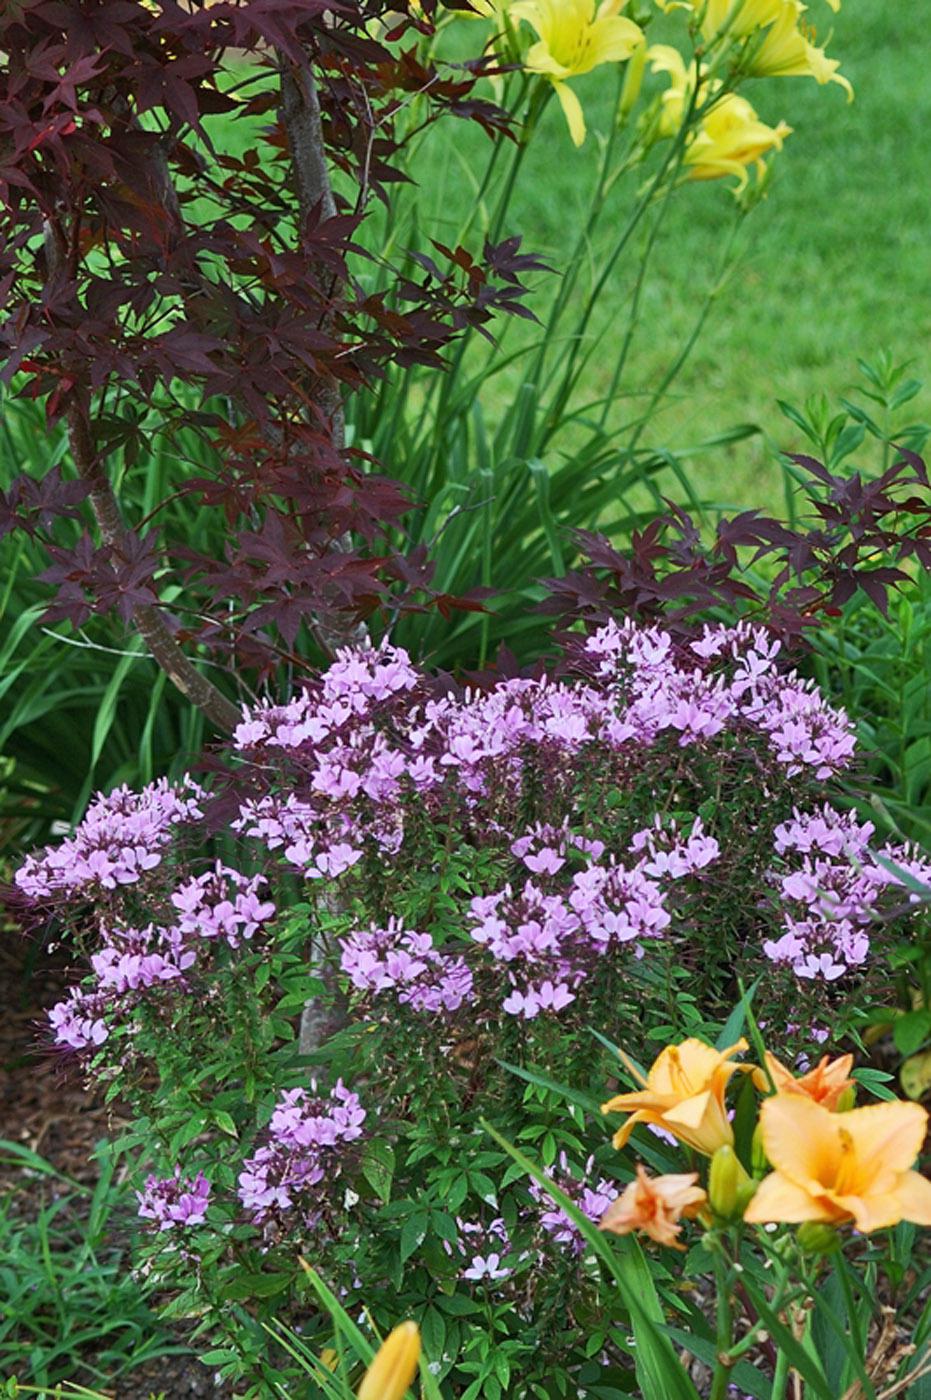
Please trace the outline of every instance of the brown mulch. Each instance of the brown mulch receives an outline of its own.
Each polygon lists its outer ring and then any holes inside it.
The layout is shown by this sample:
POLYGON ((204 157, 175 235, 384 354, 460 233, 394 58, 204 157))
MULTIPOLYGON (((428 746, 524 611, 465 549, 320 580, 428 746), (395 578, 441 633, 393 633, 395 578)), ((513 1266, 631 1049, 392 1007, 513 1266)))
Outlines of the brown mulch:
MULTIPOLYGON (((94 1147, 106 1134, 114 1116, 84 1084, 74 1062, 50 1049, 45 1011, 64 996, 68 987, 77 979, 62 952, 47 954, 13 929, 6 929, 0 937, 0 1102, 0 1138, 16 1142, 45 1157, 60 1172, 86 1184, 95 1180, 94 1147)), ((0 1165, 0 1190, 7 1184, 11 1168, 0 1165)))

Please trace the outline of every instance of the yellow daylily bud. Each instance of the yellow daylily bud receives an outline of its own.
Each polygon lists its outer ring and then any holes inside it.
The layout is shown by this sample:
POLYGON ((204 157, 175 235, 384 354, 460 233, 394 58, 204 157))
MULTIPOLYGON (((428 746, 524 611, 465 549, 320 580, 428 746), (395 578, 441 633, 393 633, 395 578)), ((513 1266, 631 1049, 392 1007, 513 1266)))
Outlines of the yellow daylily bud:
POLYGON ((728 1222, 742 1218, 743 1212, 755 1192, 756 1186, 743 1167, 732 1147, 725 1144, 718 1148, 712 1157, 709 1174, 708 1197, 713 1212, 721 1221, 728 1222))
POLYGON ((337 1352, 333 1348, 327 1347, 321 1352, 320 1359, 321 1364, 327 1369, 332 1372, 337 1369, 339 1362, 339 1357, 337 1352))
POLYGON ((417 1372, 420 1352, 420 1336, 418 1326, 412 1321, 406 1321, 395 1328, 383 1342, 365 1376, 357 1393, 357 1400, 403 1400, 417 1372))
POLYGON ((639 44, 632 54, 628 63, 618 108, 618 116, 621 120, 628 115, 638 99, 641 90, 648 50, 645 40, 639 44))
POLYGON ((805 1254, 820 1255, 826 1255, 836 1252, 840 1245, 840 1238, 836 1230, 830 1226, 822 1223, 809 1221, 801 1224, 797 1232, 797 1239, 800 1247, 805 1254))
POLYGON ((725 1220, 730 1220, 736 1211, 738 1175, 742 1169, 733 1148, 726 1144, 716 1150, 711 1159, 708 1182, 708 1198, 714 1214, 725 1220))

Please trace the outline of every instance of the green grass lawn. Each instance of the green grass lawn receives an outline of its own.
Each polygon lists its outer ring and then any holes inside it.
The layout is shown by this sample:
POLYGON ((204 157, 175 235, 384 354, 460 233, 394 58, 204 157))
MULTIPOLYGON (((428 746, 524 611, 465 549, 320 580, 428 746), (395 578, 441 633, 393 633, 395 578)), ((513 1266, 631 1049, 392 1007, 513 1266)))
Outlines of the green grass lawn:
MULTIPOLYGON (((872 358, 885 347, 899 360, 913 360, 917 377, 931 378, 931 193, 923 153, 923 136, 931 126, 931 83, 919 58, 926 38, 926 22, 918 5, 889 5, 886 0, 845 0, 829 48, 855 86, 856 100, 848 105, 842 90, 801 78, 758 81, 747 92, 766 121, 787 120, 795 131, 777 157, 770 195, 741 227, 737 264, 671 400, 650 435, 653 445, 692 442, 736 422, 754 422, 780 447, 794 448, 800 437, 778 410, 776 398, 798 401, 819 390, 836 399, 856 382, 856 357, 872 358)), ((627 393, 651 389, 688 335, 734 213, 727 181, 684 187, 666 219, 643 302, 639 338, 626 375, 627 393)), ((505 231, 522 233, 527 247, 544 255, 558 269, 564 266, 597 158, 597 131, 610 121, 611 79, 603 70, 575 83, 592 130, 585 148, 575 153, 555 103, 550 106, 528 154, 505 231)), ((438 236, 454 236, 473 197, 473 181, 487 154, 487 138, 464 123, 444 122, 424 142, 415 167, 426 207, 437 220, 438 236)), ((773 506, 781 499, 782 482, 762 437, 723 450, 695 465, 699 494, 726 502, 773 506)), ((585 397, 596 397, 608 387, 613 322, 621 323, 636 267, 633 258, 613 279, 593 324, 607 335, 586 376, 585 397)), ((630 185, 617 189, 617 215, 603 221, 601 240, 625 218, 630 185)), ((502 405, 520 382, 517 368, 500 378, 494 392, 502 405)), ((812 0, 812 15, 825 35, 832 16, 822 0, 812 0)), ((509 326, 503 348, 514 349, 527 331, 509 326)), ((538 311, 545 307, 551 291, 545 278, 535 294, 538 311)))

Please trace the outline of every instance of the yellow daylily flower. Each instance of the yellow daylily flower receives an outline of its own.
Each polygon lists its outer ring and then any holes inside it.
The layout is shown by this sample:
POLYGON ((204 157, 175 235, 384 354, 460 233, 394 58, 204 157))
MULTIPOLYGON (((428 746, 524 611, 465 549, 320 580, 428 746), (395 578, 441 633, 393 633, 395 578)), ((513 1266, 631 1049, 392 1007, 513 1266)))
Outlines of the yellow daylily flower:
POLYGON ((370 1366, 357 1392, 357 1400, 403 1400, 417 1372, 420 1352, 420 1336, 418 1327, 412 1320, 396 1326, 382 1344, 370 1366))
POLYGON ((763 1179, 743 1218, 748 1222, 761 1224, 818 1222, 834 1225, 851 1222, 864 1234, 905 1221, 931 1226, 931 1181, 912 1169, 926 1134, 928 1113, 917 1104, 891 1100, 837 1115, 803 1095, 794 1094, 777 1094, 762 1103, 760 1120, 765 1152, 775 1170, 763 1179))
POLYGON ((667 137, 673 137, 681 126, 687 102, 694 87, 696 75, 696 66, 693 62, 688 69, 679 50, 669 45, 653 45, 648 49, 646 57, 652 72, 666 74, 670 80, 670 85, 662 95, 659 126, 660 134, 667 137))
POLYGON ((585 139, 586 129, 582 108, 577 96, 567 83, 567 79, 580 76, 603 64, 627 60, 644 38, 642 30, 631 20, 618 14, 625 0, 604 0, 596 6, 596 0, 516 0, 510 7, 510 14, 517 20, 525 20, 537 33, 539 40, 530 47, 524 62, 525 69, 550 80, 561 104, 574 144, 579 147, 585 139))
POLYGON ((728 34, 737 37, 744 37, 780 19, 787 0, 745 0, 738 6, 734 0, 707 0, 702 21, 702 32, 705 38, 709 39, 720 33, 726 26, 728 34))
POLYGON ((696 1185, 699 1173, 662 1175, 653 1179, 639 1163, 636 1178, 627 1185, 619 1197, 610 1205, 600 1221, 598 1228, 619 1235, 640 1231, 663 1245, 682 1250, 684 1246, 678 1242, 682 1218, 693 1218, 707 1201, 705 1190, 696 1185))
POLYGON ((848 100, 852 100, 853 90, 850 83, 839 71, 839 61, 827 57, 823 48, 818 48, 803 28, 800 22, 804 7, 800 0, 781 0, 781 11, 775 20, 763 31, 764 36, 758 48, 754 47, 747 71, 751 76, 811 76, 820 84, 837 83, 847 92, 848 100))
MULTIPOLYGON (((762 122, 749 102, 735 93, 725 94, 711 106, 696 131, 690 136, 683 158, 687 179, 707 180, 735 175, 740 189, 747 184, 747 166, 753 162, 759 167, 767 152, 780 149, 791 128, 782 121, 774 128, 762 122)), ((659 130, 661 135, 672 137, 682 124, 696 79, 695 64, 687 69, 680 53, 670 46, 659 45, 650 48, 648 55, 652 70, 667 74, 671 84, 662 96, 659 130)), ((716 89, 716 85, 702 84, 697 98, 701 106, 716 89)))
POLYGON ((785 138, 793 130, 783 121, 774 128, 760 121, 749 102, 735 94, 726 94, 710 109, 694 137, 689 143, 684 156, 688 179, 709 180, 735 175, 738 181, 738 189, 747 185, 747 168, 752 162, 761 170, 764 156, 773 150, 781 149, 785 138))
POLYGON ((799 1094, 821 1104, 830 1111, 837 1111, 842 1100, 851 1097, 857 1083, 849 1076, 855 1059, 851 1053, 832 1060, 826 1055, 808 1072, 797 1077, 767 1050, 765 1060, 768 1075, 761 1069, 754 1070, 754 1085, 762 1092, 768 1092, 770 1080, 777 1094, 799 1094))
POLYGON ((642 1084, 642 1089, 614 1097, 602 1106, 602 1113, 617 1112, 631 1114, 612 1139, 616 1148, 623 1147, 637 1123, 655 1124, 700 1153, 710 1156, 723 1144, 733 1145, 733 1132, 727 1117, 724 1100, 727 1084, 735 1072, 752 1068, 730 1062, 734 1055, 747 1049, 747 1042, 742 1039, 721 1053, 697 1038, 690 1038, 678 1045, 665 1047, 645 1077, 637 1072, 626 1056, 621 1056, 630 1074, 642 1084))
MULTIPOLYGON (((734 0, 705 0, 701 26, 704 37, 709 40, 723 33, 737 40, 746 40, 760 34, 759 43, 752 46, 747 72, 751 76, 811 76, 820 84, 835 82, 844 87, 849 99, 854 95, 849 81, 839 73, 840 61, 828 58, 823 48, 818 48, 814 41, 814 32, 804 24, 802 17, 807 7, 801 0, 745 0, 738 6, 734 0)), ((697 10, 703 7, 694 0, 668 0, 663 8, 675 6, 697 10)), ((827 0, 835 10, 839 9, 839 0, 827 0)))

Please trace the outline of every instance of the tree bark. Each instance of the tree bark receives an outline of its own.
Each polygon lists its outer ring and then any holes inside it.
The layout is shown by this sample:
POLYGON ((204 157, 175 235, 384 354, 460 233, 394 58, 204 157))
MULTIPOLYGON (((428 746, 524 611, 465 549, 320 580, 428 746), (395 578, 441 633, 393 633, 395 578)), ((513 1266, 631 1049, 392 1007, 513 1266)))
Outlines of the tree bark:
MULTIPOLYGON (((282 60, 281 75, 281 118, 289 143, 294 184, 302 226, 315 211, 324 221, 336 217, 337 207, 326 161, 318 91, 311 67, 297 71, 282 60)), ((329 426, 334 447, 339 453, 345 448, 345 415, 339 386, 334 379, 321 380, 318 396, 319 407, 329 426)))
MULTIPOLYGON (((294 69, 281 57, 281 119, 290 147, 293 179, 302 226, 313 213, 325 220, 335 217, 337 208, 326 160, 318 92, 311 68, 294 69)), ((329 1003, 312 998, 303 1008, 299 1034, 299 1053, 310 1054, 346 1022, 346 1009, 319 938, 311 936, 309 964, 329 989, 329 1003)), ((317 396, 318 406, 328 425, 335 450, 341 453, 345 448, 345 415, 339 385, 334 379, 320 380, 317 396)), ((364 640, 368 633, 363 625, 342 628, 317 628, 320 639, 329 650, 364 640)), ((352 544, 347 535, 333 544, 335 550, 348 551, 352 544)))

